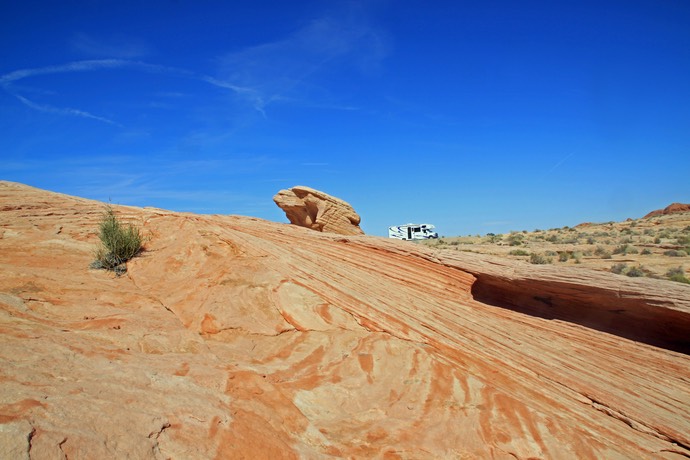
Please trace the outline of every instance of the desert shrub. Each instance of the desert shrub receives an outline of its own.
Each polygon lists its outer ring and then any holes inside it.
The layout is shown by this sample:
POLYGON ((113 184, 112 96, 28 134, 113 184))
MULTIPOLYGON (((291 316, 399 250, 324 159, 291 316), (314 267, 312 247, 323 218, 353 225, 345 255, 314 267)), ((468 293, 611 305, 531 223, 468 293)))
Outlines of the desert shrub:
POLYGON ((546 241, 553 242, 551 243, 556 243, 558 240, 558 236, 554 234, 552 234, 546 238, 546 241))
POLYGON ((126 272, 125 263, 136 255, 142 250, 143 238, 139 229, 131 225, 124 226, 119 220, 115 214, 111 206, 107 206, 99 226, 99 233, 100 245, 95 252, 95 259, 90 266, 93 268, 111 270, 119 274, 126 272))
POLYGON ((531 252, 529 261, 533 264, 549 264, 553 261, 551 259, 539 254, 533 253, 532 254, 531 252))
POLYGON ((627 244, 622 244, 624 245, 620 245, 612 250, 613 254, 625 254, 628 246, 627 244))
POLYGON ((648 228, 643 231, 644 235, 650 236, 654 234, 654 230, 650 228, 648 228))
POLYGON ((627 264, 623 263, 617 263, 612 266, 610 270, 613 273, 618 274, 622 274, 627 268, 627 264))
POLYGON ((510 246, 514 246, 521 245, 524 238, 524 235, 520 233, 512 232, 511 233, 507 239, 509 243, 510 246))
POLYGON ((669 269, 666 274, 669 280, 683 283, 690 284, 690 280, 685 275, 685 270, 680 266, 678 267, 669 269))
POLYGON ((564 251, 565 252, 560 252, 558 255, 558 260, 561 262, 567 262, 570 258, 570 257, 569 253, 564 251))
POLYGON ((590 244, 594 244, 596 243, 596 239, 593 237, 591 236, 587 238, 587 243, 590 244))
POLYGON ((624 237, 626 238, 621 238, 620 241, 621 244, 628 244, 633 242, 632 238, 630 237, 624 237))
POLYGON ((493 233, 487 233, 486 237, 488 242, 494 244, 492 243, 496 243, 502 240, 502 235, 500 234, 497 235, 493 233))
POLYGON ((631 277, 643 277, 646 275, 645 274, 641 267, 630 267, 625 273, 626 276, 631 277))
POLYGON ((611 259, 612 257, 611 253, 601 246, 597 246, 597 247, 594 253, 595 255, 600 257, 603 259, 611 259))
POLYGON ((682 250, 668 250, 663 253, 665 256, 674 257, 684 257, 688 255, 688 253, 682 250))
POLYGON ((600 256, 607 252, 605 248, 601 246, 597 246, 594 253, 595 255, 600 256))
POLYGON ((641 251, 641 255, 651 255, 652 253, 652 251, 647 248, 646 248, 641 251))
POLYGON ((680 245, 686 245, 690 244, 690 237, 686 236, 681 236, 677 237, 677 243, 680 245))
POLYGON ((654 239, 654 243, 656 244, 660 244, 661 242, 661 238, 657 237, 654 239))
POLYGON ((630 254, 637 254, 638 250, 632 246, 628 244, 622 244, 613 250, 613 254, 621 254, 625 255, 630 254))
POLYGON ((530 254, 526 251, 521 249, 517 249, 515 250, 511 250, 509 253, 509 255, 520 256, 526 256, 530 254))

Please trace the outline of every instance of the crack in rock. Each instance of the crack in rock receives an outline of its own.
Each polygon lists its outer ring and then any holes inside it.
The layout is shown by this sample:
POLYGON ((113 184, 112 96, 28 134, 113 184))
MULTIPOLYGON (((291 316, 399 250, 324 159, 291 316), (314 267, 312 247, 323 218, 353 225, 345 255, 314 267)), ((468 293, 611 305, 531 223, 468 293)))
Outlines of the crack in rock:
POLYGON ((36 433, 36 429, 32 424, 31 426, 31 431, 28 433, 27 438, 28 445, 27 448, 27 458, 31 459, 32 441, 36 433))
POLYGON ((69 458, 65 451, 63 450, 63 446, 66 442, 67 441, 67 437, 65 437, 58 443, 58 447, 62 455, 64 460, 69 460, 69 458))
POLYGON ((157 440, 164 430, 171 427, 171 425, 169 422, 165 422, 160 428, 160 429, 152 431, 147 437, 151 439, 155 439, 157 440))
MULTIPOLYGON (((679 447, 683 448, 687 451, 682 454, 690 458, 690 453, 687 452, 690 450, 690 446, 687 446, 675 439, 653 428, 648 426, 641 422, 637 421, 626 415, 586 395, 584 395, 591 400, 591 406, 596 409, 626 424, 635 430, 658 438, 679 447)), ((680 452, 674 451, 674 453, 682 453, 680 452)))

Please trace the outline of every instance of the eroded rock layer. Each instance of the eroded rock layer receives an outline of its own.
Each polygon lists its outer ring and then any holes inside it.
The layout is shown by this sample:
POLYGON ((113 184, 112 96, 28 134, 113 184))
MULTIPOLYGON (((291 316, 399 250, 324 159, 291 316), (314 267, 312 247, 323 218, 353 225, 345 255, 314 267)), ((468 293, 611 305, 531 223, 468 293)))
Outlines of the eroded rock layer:
POLYGON ((292 224, 318 231, 348 235, 359 235, 364 233, 359 226, 360 222, 360 217, 348 203, 340 199, 311 188, 302 186, 296 186, 289 189, 279 191, 273 198, 274 202, 285 212, 288 219, 292 224))
MULTIPOLYGON (((469 458, 658 458, 677 459, 690 455, 690 360, 686 354, 593 328, 564 316, 553 319, 498 305, 506 300, 504 280, 514 276, 516 268, 493 267, 495 260, 435 253, 410 243, 365 236, 337 236, 245 217, 193 215, 146 208, 115 207, 120 217, 141 227, 151 237, 144 254, 130 261, 124 277, 89 268, 103 204, 0 181, 0 450, 5 458, 469 458)), ((634 281, 618 293, 621 300, 648 290, 647 304, 659 303, 659 318, 672 311, 683 317, 687 314, 687 294, 664 280, 652 285, 634 281)), ((596 298, 571 300, 567 311, 576 316, 575 303, 596 304, 596 298)), ((552 300, 567 291, 546 293, 552 300)))
POLYGON ((644 216, 645 220, 647 218, 671 214, 678 213, 690 212, 690 204, 676 203, 672 203, 672 204, 663 209, 656 210, 651 212, 644 216))

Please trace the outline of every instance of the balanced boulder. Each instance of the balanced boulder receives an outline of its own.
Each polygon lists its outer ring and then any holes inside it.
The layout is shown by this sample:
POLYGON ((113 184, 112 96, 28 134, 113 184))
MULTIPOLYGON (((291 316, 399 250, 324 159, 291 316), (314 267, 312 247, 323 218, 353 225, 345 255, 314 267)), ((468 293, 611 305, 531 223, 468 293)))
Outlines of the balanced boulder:
POLYGON ((274 202, 285 212, 287 217, 292 224, 323 232, 334 233, 346 235, 355 235, 364 234, 359 225, 361 218, 354 210, 351 205, 344 201, 320 191, 304 186, 296 186, 289 189, 281 190, 273 198, 274 202))

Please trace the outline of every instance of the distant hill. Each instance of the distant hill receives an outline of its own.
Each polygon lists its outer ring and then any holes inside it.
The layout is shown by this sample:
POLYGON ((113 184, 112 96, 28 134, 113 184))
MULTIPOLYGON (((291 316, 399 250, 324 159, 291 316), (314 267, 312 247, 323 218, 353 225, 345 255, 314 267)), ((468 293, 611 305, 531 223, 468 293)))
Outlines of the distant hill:
POLYGON ((644 216, 645 219, 657 216, 677 213, 686 212, 690 212, 690 204, 672 203, 672 204, 663 209, 653 211, 644 216))

